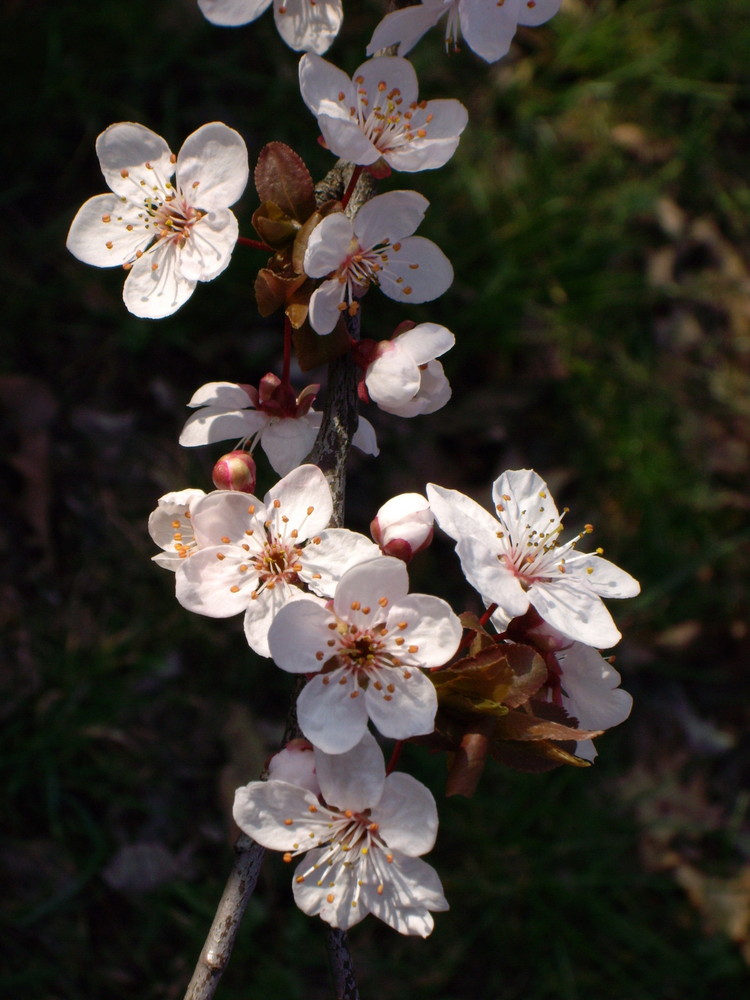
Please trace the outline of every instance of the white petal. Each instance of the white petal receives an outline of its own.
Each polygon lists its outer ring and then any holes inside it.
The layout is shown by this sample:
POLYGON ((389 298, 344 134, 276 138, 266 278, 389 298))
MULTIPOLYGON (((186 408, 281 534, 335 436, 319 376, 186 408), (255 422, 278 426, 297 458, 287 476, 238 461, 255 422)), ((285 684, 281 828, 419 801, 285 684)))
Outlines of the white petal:
POLYGON ((270 5, 271 0, 198 0, 198 5, 207 20, 217 25, 224 26, 238 26, 254 20, 270 5))
POLYGON ((448 489, 432 484, 427 484, 426 491, 430 506, 441 529, 457 541, 464 536, 479 533, 489 539, 497 532, 497 522, 489 513, 474 500, 456 490, 448 489))
POLYGON ((104 194, 92 197, 80 208, 71 225, 66 242, 67 249, 78 259, 88 264, 101 267, 119 266, 134 259, 138 250, 144 251, 153 240, 153 233, 143 227, 137 208, 113 194, 104 194))
POLYGON ((318 834, 318 828, 306 821, 309 805, 319 805, 316 796, 309 790, 281 780, 275 779, 267 781, 254 781, 236 790, 233 808, 233 816, 240 829, 264 847, 275 850, 293 850, 297 843, 311 841, 310 833, 318 834), (294 820, 292 824, 284 822, 290 819, 294 820))
POLYGON ((171 161, 171 151, 163 138, 141 124, 129 122, 111 124, 96 140, 96 150, 104 176, 111 190, 133 202, 142 205, 147 194, 156 186, 163 197, 165 190, 164 186, 174 172, 174 166, 171 161), (145 166, 146 162, 151 164, 150 169, 145 166))
POLYGON ((426 32, 437 23, 446 11, 444 0, 423 0, 422 4, 391 12, 385 16, 376 28, 366 50, 367 54, 371 55, 380 50, 395 45, 399 46, 399 55, 405 56, 426 32))
POLYGON ((389 250, 387 263, 379 274, 379 285, 384 294, 397 301, 419 303, 432 300, 443 294, 453 282, 453 268, 446 256, 433 242, 422 237, 413 236, 402 240, 399 251, 389 250))
POLYGON ((266 425, 260 437, 260 443, 267 456, 272 467, 279 475, 284 476, 299 465, 310 452, 314 444, 322 418, 322 414, 310 411, 305 415, 298 418, 290 417, 266 418, 266 425))
POLYGON ((349 751, 343 754, 330 755, 319 750, 315 750, 316 769, 323 797, 328 804, 344 811, 348 809, 359 812, 377 805, 380 801, 387 781, 383 754, 377 742, 370 732, 366 732, 362 739, 349 751))
POLYGON ((308 464, 297 467, 280 480, 264 497, 264 502, 275 531, 282 537, 287 537, 292 530, 297 532, 297 541, 301 542, 321 532, 330 521, 333 508, 331 493, 328 483, 320 469, 316 466, 308 464))
MULTIPOLYGON (((192 523, 196 538, 201 547, 213 546, 232 543, 237 546, 247 541, 246 532, 249 528, 259 536, 263 535, 263 524, 266 514, 263 504, 255 497, 249 494, 229 491, 212 491, 203 498, 195 502, 192 508, 192 523), (253 514, 248 510, 255 507, 253 514)), ((258 551, 263 543, 256 538, 254 550, 258 551)))
POLYGON ((518 23, 525 26, 537 26, 547 21, 559 11, 561 4, 561 0, 521 0, 518 23))
POLYGON ((215 381, 204 384, 194 393, 187 405, 192 408, 200 406, 216 406, 223 410, 241 409, 247 407, 253 407, 253 402, 241 384, 219 381, 215 381))
POLYGON ((251 648, 260 655, 267 657, 271 656, 268 640, 269 631, 275 618, 283 608, 291 603, 303 600, 316 601, 315 597, 305 594, 298 586, 288 585, 277 585, 272 589, 267 587, 258 593, 257 599, 250 600, 246 607, 243 625, 246 639, 251 648))
POLYGON ((241 573, 239 567, 243 564, 237 555, 235 546, 212 546, 205 549, 200 549, 181 562, 175 575, 177 601, 187 610, 213 618, 231 617, 244 611, 251 599, 250 595, 257 584, 257 574, 250 572, 241 573))
POLYGON ((559 523, 560 515, 544 480, 534 470, 522 469, 505 471, 493 484, 492 495, 498 517, 508 533, 516 540, 529 526, 544 535, 559 523))
POLYGON ((441 356, 455 345, 455 336, 450 330, 438 324, 432 323, 422 323, 396 337, 393 342, 397 344, 411 355, 417 365, 426 364, 430 361, 441 356))
POLYGON ((497 557, 500 551, 498 540, 494 539, 494 548, 490 538, 483 539, 465 535, 459 541, 456 547, 465 576, 470 583, 488 603, 496 603, 513 617, 523 614, 528 609, 529 599, 516 576, 499 561, 497 557))
POLYGON ((374 428, 366 418, 359 416, 358 425, 352 440, 352 445, 368 455, 377 456, 379 453, 379 449, 374 428))
POLYGON ((353 566, 380 556, 380 551, 377 545, 364 535, 347 529, 332 528, 321 532, 305 546, 302 557, 303 567, 299 574, 301 579, 316 593, 324 597, 332 597, 343 574, 353 566))
POLYGON ((423 414, 428 414, 436 411, 446 404, 451 396, 451 388, 440 362, 434 359, 420 369, 420 383, 419 388, 412 399, 406 401, 401 405, 390 408, 381 404, 381 408, 400 416, 408 418, 423 414))
POLYGON ((278 31, 288 46, 298 51, 311 51, 321 54, 329 48, 339 31, 343 18, 343 14, 341 0, 318 0, 314 4, 307 0, 274 0, 274 14, 278 31))
POLYGON ((416 73, 411 62, 399 56, 382 56, 369 59, 358 67, 351 77, 361 87, 367 90, 370 103, 369 110, 374 109, 377 102, 383 100, 383 107, 387 107, 385 95, 398 88, 402 102, 401 108, 405 109, 418 98, 418 85, 416 73), (386 84, 385 90, 381 91, 378 86, 382 82, 386 84))
POLYGON ((337 115, 345 119, 349 118, 349 107, 357 104, 354 87, 350 78, 340 69, 313 53, 308 53, 301 58, 299 65, 299 73, 300 89, 303 100, 312 113, 319 117, 324 101, 326 105, 326 115, 337 115), (341 99, 337 98, 340 92, 344 95, 341 99))
POLYGON ((449 909, 439 878, 431 866, 419 858, 412 858, 394 849, 392 853, 393 863, 387 867, 383 866, 383 894, 373 893, 369 886, 363 890, 363 897, 371 913, 400 933, 425 937, 431 933, 434 923, 429 911, 442 911, 449 909))
POLYGON ((456 651, 462 635, 461 623, 447 602, 431 595, 417 594, 410 594, 394 603, 385 622, 389 630, 396 630, 396 622, 405 626, 396 631, 405 639, 405 648, 416 646, 417 650, 412 655, 415 661, 426 667, 432 668, 442 666, 456 651))
POLYGON ((569 712, 577 718, 581 727, 587 729, 607 729, 619 724, 629 716, 633 701, 632 696, 619 687, 621 677, 617 670, 594 649, 581 643, 574 643, 571 647, 556 654, 562 673, 561 683, 566 697, 566 706, 569 712))
POLYGON ((248 155, 245 143, 239 133, 219 121, 205 124, 187 137, 178 155, 176 169, 177 185, 189 199, 192 205, 207 210, 227 208, 239 199, 245 189, 249 175, 248 155))
POLYGON ((376 727, 384 736, 394 739, 407 739, 414 736, 425 735, 433 731, 437 705, 435 686, 416 667, 408 670, 396 667, 386 667, 373 672, 364 698, 369 716, 376 727), (376 682, 381 686, 376 688, 376 682))
POLYGON ((383 409, 392 412, 412 399, 418 391, 421 381, 419 368, 407 351, 400 349, 395 341, 373 361, 366 371, 365 382, 370 399, 383 409))
POLYGON ((408 591, 408 572, 403 562, 397 559, 380 555, 378 550, 377 557, 352 567, 340 578, 334 597, 334 612, 341 619, 364 628, 372 627, 373 623, 385 619, 389 605, 398 604, 408 591), (366 607, 371 609, 369 614, 362 611, 366 607))
POLYGON ((335 883, 318 884, 321 873, 326 871, 326 848, 321 848, 309 852, 295 871, 292 887, 295 901, 298 907, 309 916, 318 916, 333 927, 346 930, 358 923, 368 914, 368 908, 356 900, 361 893, 357 878, 359 865, 355 870, 338 865, 335 871, 335 883), (320 872, 312 871, 313 866, 319 866, 320 872))
POLYGON ((304 258, 304 270, 307 275, 314 278, 325 277, 338 269, 350 251, 350 245, 354 235, 354 223, 340 211, 324 218, 315 228, 310 236, 304 258))
POLYGON ((313 599, 301 599, 284 606, 278 611, 268 632, 268 644, 271 656, 278 667, 291 673, 317 673, 336 650, 326 644, 335 635, 328 626, 337 622, 332 613, 320 605, 313 599))
POLYGON ((174 244, 162 242, 136 261, 127 276, 123 290, 123 299, 127 308, 132 314, 141 318, 157 319, 172 315, 193 293, 197 281, 184 278, 179 271, 178 260, 178 251, 174 244))
POLYGON ((265 413, 249 410, 241 411, 235 410, 225 411, 208 407, 191 415, 186 422, 180 435, 179 442, 182 446, 189 447, 198 446, 225 440, 237 440, 251 436, 264 427, 269 419, 265 413))
POLYGON ((369 249, 388 240, 395 242, 413 234, 423 219, 430 202, 416 191, 400 190, 379 195, 364 204, 355 217, 353 229, 361 247, 369 249))
POLYGON ((345 670, 339 669, 327 674, 318 674, 309 681, 298 697, 297 706, 298 721, 303 734, 318 748, 329 754, 340 754, 350 750, 361 740, 366 731, 368 715, 364 695, 355 678, 345 670))
POLYGON ((598 594, 604 597, 619 598, 626 598, 636 596, 640 591, 640 584, 628 573, 609 561, 595 554, 574 553, 566 557, 566 568, 584 581, 598 594))
POLYGON ((436 803, 432 794, 421 782, 406 773, 396 772, 385 777, 385 785, 379 802, 372 809, 371 816, 373 821, 378 823, 378 832, 389 846, 411 857, 417 857, 430 851, 434 845, 438 827, 438 816, 436 803))
POLYGON ((489 62, 494 62, 506 55, 516 32, 520 10, 520 0, 507 0, 501 5, 480 0, 462 0, 460 7, 460 15, 461 31, 468 46, 478 55, 489 62))
POLYGON ((238 238, 238 222, 231 210, 225 208, 213 210, 193 225, 186 241, 179 251, 179 268, 182 277, 189 280, 209 281, 216 277, 225 270, 229 263, 238 238))
POLYGON ((608 611, 598 596, 573 576, 566 575, 551 582, 537 581, 529 588, 528 598, 541 617, 564 635, 589 645, 604 649, 615 645, 621 637, 608 611))
POLYGON ((322 283, 313 293, 310 300, 308 318, 312 327, 318 334, 325 335, 333 330, 341 315, 339 304, 344 301, 346 286, 335 279, 331 279, 322 283))
POLYGON ((379 159, 381 154, 374 144, 367 138, 355 119, 345 119, 337 115, 330 114, 331 106, 326 102, 318 118, 318 125, 328 148, 334 155, 353 163, 361 165, 369 165, 374 163, 379 159))

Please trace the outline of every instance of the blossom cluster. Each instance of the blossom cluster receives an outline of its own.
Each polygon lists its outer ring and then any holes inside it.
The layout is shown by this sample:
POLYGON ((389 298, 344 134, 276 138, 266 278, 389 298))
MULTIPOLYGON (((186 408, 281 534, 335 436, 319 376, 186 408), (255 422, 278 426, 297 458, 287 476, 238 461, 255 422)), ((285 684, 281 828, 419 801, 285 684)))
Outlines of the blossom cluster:
MULTIPOLYGON (((243 240, 272 255, 254 285, 261 314, 284 310, 284 368, 280 377, 269 371, 256 386, 236 381, 209 381, 195 392, 179 443, 189 447, 235 442, 214 468, 214 490, 188 489, 165 494, 148 521, 158 565, 174 573, 176 598, 187 611, 219 619, 242 615, 246 643, 257 655, 305 681, 295 705, 300 737, 271 759, 265 781, 252 781, 237 791, 233 817, 249 836, 298 863, 291 887, 301 909, 345 930, 371 912, 401 933, 428 935, 434 912, 448 908, 438 874, 421 858, 436 842, 438 808, 430 791, 411 776, 386 768, 378 739, 415 741, 453 753, 448 791, 470 793, 487 754, 505 760, 507 743, 521 743, 538 764, 584 764, 595 757, 593 738, 629 715, 631 701, 610 661, 601 655, 621 638, 603 599, 635 596, 638 582, 601 555, 577 550, 591 526, 564 543, 562 518, 541 476, 529 469, 505 471, 492 485, 493 514, 463 493, 437 485, 389 499, 373 517, 371 537, 332 524, 335 499, 325 473, 310 460, 325 418, 314 406, 321 385, 294 390, 289 376, 293 346, 301 369, 345 353, 360 370, 358 399, 402 418, 432 413, 447 403, 452 393, 440 360, 457 338, 438 322, 404 323, 379 340, 360 337, 361 301, 373 285, 398 304, 431 302, 450 288, 454 268, 439 246, 416 233, 430 205, 416 190, 389 189, 353 209, 349 199, 363 171, 378 179, 442 167, 453 156, 468 121, 467 109, 456 99, 420 99, 416 72, 404 56, 427 29, 445 17, 449 46, 460 34, 478 55, 491 62, 507 53, 518 26, 540 25, 556 12, 560 0, 430 0, 387 14, 372 36, 366 61, 350 76, 322 58, 343 24, 342 0, 273 0, 273 13, 282 38, 300 52, 299 89, 328 151, 351 165, 352 179, 338 197, 321 203, 302 158, 280 142, 264 147, 253 178, 261 204, 251 220, 260 240, 243 240), (410 592, 408 563, 432 542, 435 524, 454 541, 464 577, 480 596, 485 614, 458 616, 440 596, 410 592), (262 497, 255 495, 257 446, 280 478, 262 497), (466 771, 466 737, 481 716, 485 738, 466 771), (399 55, 377 55, 389 46, 399 55)), ((67 246, 79 259, 99 267, 121 265, 127 272, 123 295, 127 308, 139 318, 165 318, 184 304, 200 282, 212 280, 228 266, 240 232, 232 210, 250 178, 245 143, 233 129, 216 121, 194 131, 175 156, 164 139, 141 124, 121 121, 102 132, 95 145, 109 192, 87 200, 72 222, 67 246)), ((215 25, 236 26, 255 20, 272 0, 198 0, 200 9, 215 25)), ((359 414, 351 442, 369 456, 379 454, 374 427, 359 414)))

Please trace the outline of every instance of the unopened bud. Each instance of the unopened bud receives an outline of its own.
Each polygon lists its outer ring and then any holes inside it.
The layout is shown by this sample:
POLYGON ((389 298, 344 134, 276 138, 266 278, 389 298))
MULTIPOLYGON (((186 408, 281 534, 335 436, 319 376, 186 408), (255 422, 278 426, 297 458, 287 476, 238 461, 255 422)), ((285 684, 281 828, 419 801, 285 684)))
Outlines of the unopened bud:
POLYGON ((217 461, 212 472, 213 482, 217 489, 253 493, 256 483, 256 465, 252 456, 249 452, 237 450, 226 454, 217 461))
POLYGON ((432 540, 434 529, 434 517, 425 496, 414 493, 408 493, 394 497, 381 507, 371 525, 371 535, 384 553, 407 562, 416 554, 426 548, 432 540))

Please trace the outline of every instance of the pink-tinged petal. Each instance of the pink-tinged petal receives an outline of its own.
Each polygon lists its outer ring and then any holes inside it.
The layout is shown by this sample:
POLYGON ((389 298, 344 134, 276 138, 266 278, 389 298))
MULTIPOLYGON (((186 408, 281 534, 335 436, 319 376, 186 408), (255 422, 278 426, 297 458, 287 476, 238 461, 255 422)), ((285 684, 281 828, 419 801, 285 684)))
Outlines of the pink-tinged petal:
POLYGON ((384 620, 391 604, 398 604, 408 591, 408 573, 403 561, 394 558, 382 556, 378 551, 376 558, 352 566, 340 579, 334 597, 334 613, 344 620, 363 628, 371 627, 374 622, 384 620), (365 613, 364 608, 370 608, 369 613, 365 613))
POLYGON ((216 406, 223 410, 241 409, 247 407, 253 407, 253 401, 241 384, 219 381, 205 383, 194 393, 187 405, 191 408, 202 406, 216 406))
POLYGON ((378 824, 378 832, 389 846, 410 857, 417 857, 430 851, 434 845, 438 827, 438 816, 436 803, 432 794, 421 782, 406 773, 396 772, 385 777, 385 786, 379 801, 371 810, 371 819, 378 824))
MULTIPOLYGON (((201 548, 231 543, 239 545, 248 540, 246 534, 248 529, 259 536, 263 535, 263 523, 267 514, 261 501, 249 494, 229 491, 214 491, 194 503, 192 510, 192 523, 196 539, 201 548)), ((256 537, 254 551, 262 544, 256 537)))
POLYGON ((398 45, 399 56, 405 56, 428 30, 437 23, 446 12, 445 0, 423 0, 422 4, 391 12, 385 16, 376 28, 366 50, 367 55, 371 56, 376 52, 394 45, 398 45))
POLYGON ((328 626, 336 623, 335 617, 315 600, 307 598, 287 604, 279 610, 268 631, 268 644, 271 656, 279 668, 291 673, 315 673, 321 670, 327 660, 336 652, 336 648, 328 645, 329 640, 335 637, 335 632, 328 626))
POLYGON ((320 469, 316 466, 307 464, 297 467, 280 480, 264 497, 264 503, 268 512, 268 519, 272 522, 274 530, 284 538, 292 531, 297 531, 297 541, 301 542, 321 532, 330 521, 333 509, 330 487, 320 469))
POLYGON ((305 546, 302 557, 303 567, 299 574, 300 578, 316 593, 324 597, 332 597, 343 574, 353 566, 372 559, 381 555, 378 546, 365 536, 347 529, 332 528, 321 532, 305 546))
POLYGON ((251 594, 258 581, 257 574, 251 570, 242 572, 239 566, 244 565, 238 555, 236 547, 226 545, 200 549, 180 564, 175 575, 177 601, 187 610, 213 618, 231 617, 244 611, 251 599, 251 594))
POLYGON ((184 278, 179 271, 178 251, 174 245, 169 243, 161 243, 137 260, 128 273, 123 290, 123 300, 128 310, 134 315, 140 318, 158 319, 171 315, 192 295, 197 281, 184 278))
POLYGON ((365 382, 370 399, 383 409, 390 411, 403 405, 417 394, 421 381, 419 369, 410 354, 402 349, 394 342, 389 349, 375 359, 368 368, 365 377, 365 382))
POLYGON ((409 353, 417 365, 426 364, 432 360, 441 356, 455 345, 455 336, 450 330, 438 324, 432 323, 422 323, 396 337, 394 342, 409 353))
POLYGON ((627 598, 635 596, 640 593, 640 584, 628 573, 609 561, 595 554, 573 553, 566 557, 566 568, 584 581, 596 593, 604 597, 615 598, 627 598))
POLYGON ((308 318, 313 329, 320 335, 326 335, 333 330, 341 315, 340 304, 344 302, 346 286, 335 279, 331 279, 322 283, 314 292, 310 300, 308 318))
POLYGON ((430 240, 416 236, 403 239, 397 252, 393 247, 388 253, 388 261, 379 275, 380 290, 389 297, 397 301, 417 303, 433 300, 443 294, 453 282, 453 269, 450 262, 440 248, 430 240))
POLYGON ((229 263, 238 238, 238 221, 230 209, 217 209, 196 222, 191 228, 188 239, 179 250, 179 269, 182 277, 189 280, 209 281, 216 277, 225 270, 229 263))
POLYGON ((386 622, 387 627, 391 630, 395 628, 397 622, 401 624, 406 623, 406 627, 399 629, 398 633, 405 639, 404 649, 418 647, 412 654, 415 660, 424 666, 432 668, 442 666, 456 651, 462 635, 461 623, 447 602, 431 595, 411 594, 398 600, 390 610, 386 622))
POLYGON ((519 25, 530 26, 537 26, 547 21, 559 11, 561 4, 561 0, 521 0, 518 21, 519 25))
POLYGON ((251 436, 264 427, 269 419, 266 414, 252 410, 242 411, 234 410, 224 411, 207 407, 204 411, 200 411, 191 415, 186 422, 179 438, 179 443, 187 448, 230 439, 237 440, 251 436))
POLYGON ((459 540, 456 548, 466 579, 477 590, 487 603, 496 603, 513 617, 523 614, 529 608, 529 598, 518 578, 498 560, 499 546, 496 538, 494 550, 491 546, 491 540, 469 536, 465 536, 459 540))
POLYGON ((621 723, 629 716, 633 701, 632 696, 619 687, 621 677, 617 670, 594 649, 581 643, 575 643, 568 649, 563 650, 556 655, 562 671, 561 683, 565 695, 567 710, 577 719, 582 729, 608 729, 621 723))
POLYGON ((174 171, 170 149, 163 138, 141 124, 130 122, 114 123, 97 137, 96 150, 104 177, 112 192, 142 206, 148 195, 155 187, 160 193, 159 201, 163 198, 165 186, 174 171))
POLYGON ((284 476, 299 465, 310 452, 314 444, 323 415, 312 411, 300 418, 279 418, 268 420, 259 440, 267 456, 272 467, 279 475, 284 476))
POLYGON ((420 384, 419 391, 409 400, 397 407, 389 408, 381 405, 381 408, 400 416, 407 418, 434 412, 446 404, 451 396, 451 388, 440 363, 434 359, 420 369, 420 384))
POLYGON ((393 243, 413 234, 423 219, 430 202, 417 192, 404 190, 390 192, 377 196, 364 204, 355 217, 353 226, 354 232, 361 247, 367 249, 374 247, 388 240, 393 243))
POLYGON ((304 600, 312 602, 319 600, 313 596, 303 593, 299 587, 291 584, 280 584, 259 591, 257 598, 250 600, 246 607, 243 625, 246 639, 250 647, 261 656, 267 657, 271 656, 268 640, 269 631, 275 618, 283 608, 292 603, 304 600))
POLYGON ((118 266, 135 258, 138 251, 143 252, 153 240, 153 232, 145 230, 137 208, 113 194, 104 194, 92 197, 80 208, 71 225, 66 242, 67 249, 78 259, 85 263, 100 267, 118 266))
POLYGON ((328 884, 319 884, 321 874, 327 870, 326 857, 326 848, 311 850, 296 869, 292 883, 293 892, 296 905, 308 916, 318 916, 332 926, 343 930, 347 930, 361 921, 368 913, 368 908, 357 901, 361 896, 361 891, 354 873, 346 868, 343 872, 335 870, 336 880, 333 887, 328 884))
POLYGON ((309 681, 298 697, 297 712, 300 728, 305 736, 318 748, 328 754, 340 754, 350 750, 361 740, 366 731, 368 716, 364 693, 353 676, 342 668, 323 675, 318 674, 309 681))
POLYGON ((274 0, 274 14, 277 28, 281 36, 288 46, 297 51, 312 51, 320 55, 327 50, 334 40, 341 26, 343 15, 341 0, 325 0, 312 3, 308 0, 274 0))
POLYGON ((369 99, 369 110, 374 109, 377 102, 381 102, 383 109, 387 108, 387 96, 396 90, 402 102, 399 108, 403 113, 418 97, 418 85, 416 73, 410 61, 398 56, 383 56, 372 58, 361 64, 351 77, 357 86, 367 90, 369 99), (385 90, 378 88, 381 83, 385 84, 385 90))
POLYGON ((516 32, 522 0, 507 0, 501 5, 485 0, 462 0, 459 8, 461 31, 466 43, 475 53, 488 62, 494 62, 506 55, 516 32))
POLYGON ((601 649, 609 648, 617 643, 621 636, 602 600, 583 583, 571 575, 561 576, 551 582, 537 581, 529 588, 528 599, 542 618, 567 637, 601 649))
POLYGON ((369 716, 375 726, 384 736, 394 739, 405 739, 415 736, 430 734, 433 730, 437 706, 437 697, 434 685, 416 668, 387 667, 377 671, 371 670, 370 684, 364 694, 364 699, 369 716))
POLYGON ((304 258, 304 270, 307 275, 314 278, 322 278, 338 270, 350 251, 354 233, 354 223, 341 212, 326 216, 315 228, 310 236, 304 258))
POLYGON ((321 792, 316 770, 314 749, 309 742, 299 737, 291 741, 280 751, 272 757, 268 764, 268 773, 269 779, 283 781, 309 790, 317 797, 321 792))
POLYGON ((193 206, 207 210, 227 208, 239 199, 245 189, 249 175, 248 155, 245 143, 239 133, 219 121, 204 125, 187 137, 178 154, 176 169, 176 182, 193 206))
POLYGON ((366 418, 359 416, 358 425, 352 440, 352 445, 361 451, 365 454, 375 456, 379 455, 379 449, 374 428, 366 418))
POLYGON ((371 165, 379 159, 381 154, 374 144, 368 139, 354 118, 345 118, 330 113, 330 105, 326 102, 318 117, 318 125, 327 147, 333 154, 350 162, 361 165, 371 165))
POLYGON ((367 730, 361 740, 347 753, 331 755, 316 749, 315 753, 317 774, 324 800, 329 805, 342 811, 349 810, 360 812, 377 805, 380 801, 387 781, 383 754, 374 736, 367 730))
POLYGON ((524 469, 506 471, 493 483, 492 496, 498 517, 509 534, 517 540, 527 526, 542 534, 547 534, 560 523, 560 515, 544 480, 533 470, 524 469))
POLYGON ((301 58, 299 65, 300 90, 303 101, 316 117, 324 110, 327 115, 349 119, 349 108, 356 105, 356 97, 354 87, 350 78, 343 71, 314 53, 308 53, 301 58))
POLYGON ((249 23, 254 20, 270 6, 272 0, 198 0, 198 5, 203 14, 211 23, 221 26, 237 26, 249 23))
POLYGON ((457 541, 466 535, 478 534, 490 544, 493 538, 496 542, 497 522, 485 509, 472 499, 456 490, 449 489, 433 484, 427 484, 426 491, 430 506, 441 529, 457 541))
POLYGON ((273 850, 290 851, 301 843, 316 842, 320 832, 319 825, 309 822, 308 805, 319 805, 318 799, 311 791, 285 781, 276 779, 267 781, 255 781, 236 790, 232 815, 240 829, 263 846, 273 850), (315 841, 309 836, 312 832, 315 841), (291 819, 292 823, 285 822, 291 819))

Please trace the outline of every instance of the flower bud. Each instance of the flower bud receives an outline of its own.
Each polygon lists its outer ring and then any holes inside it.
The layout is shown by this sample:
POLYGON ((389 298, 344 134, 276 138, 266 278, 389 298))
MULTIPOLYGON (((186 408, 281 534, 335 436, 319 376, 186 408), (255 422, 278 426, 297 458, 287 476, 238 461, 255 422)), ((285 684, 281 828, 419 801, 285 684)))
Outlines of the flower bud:
POLYGON ((212 472, 213 482, 217 489, 253 493, 256 483, 256 465, 252 455, 248 452, 238 450, 226 454, 217 461, 212 472))
POLYGON ((427 547, 432 540, 434 528, 434 518, 428 502, 421 494, 408 493, 394 497, 380 508, 370 528, 372 536, 384 554, 395 557, 407 562, 417 553, 427 547))
POLYGON ((271 758, 268 767, 269 778, 288 782, 311 791, 316 795, 320 794, 320 788, 315 770, 315 757, 312 744, 305 739, 297 738, 289 742, 285 748, 271 758))

